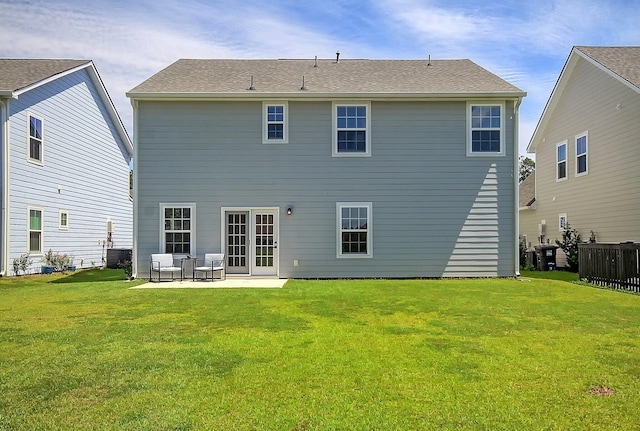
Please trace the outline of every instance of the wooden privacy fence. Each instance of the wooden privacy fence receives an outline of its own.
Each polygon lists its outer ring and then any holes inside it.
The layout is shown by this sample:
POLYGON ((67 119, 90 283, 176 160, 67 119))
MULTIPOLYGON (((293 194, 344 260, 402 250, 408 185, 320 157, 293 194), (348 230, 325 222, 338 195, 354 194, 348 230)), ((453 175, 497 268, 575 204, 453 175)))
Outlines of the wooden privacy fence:
POLYGON ((640 243, 622 243, 616 244, 594 243, 578 244, 579 252, 579 273, 580 279, 599 285, 622 289, 638 293, 640 292, 640 243))

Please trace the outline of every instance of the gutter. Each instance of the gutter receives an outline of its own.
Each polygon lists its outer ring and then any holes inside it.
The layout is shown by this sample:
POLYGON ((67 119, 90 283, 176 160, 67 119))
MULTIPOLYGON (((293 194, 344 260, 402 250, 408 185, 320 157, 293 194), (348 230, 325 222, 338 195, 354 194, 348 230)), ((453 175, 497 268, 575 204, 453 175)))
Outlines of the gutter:
POLYGON ((138 279, 138 255, 137 251, 138 247, 138 241, 137 237, 138 227, 138 216, 139 212, 138 207, 139 203, 138 194, 138 174, 135 165, 138 159, 138 101, 131 99, 130 101, 133 111, 133 158, 134 162, 133 175, 133 227, 132 234, 133 232, 132 255, 132 275, 134 279, 138 279))
POLYGON ((520 253, 519 249, 520 245, 519 232, 519 155, 519 107, 522 102, 522 97, 519 97, 514 104, 514 141, 515 146, 514 157, 514 173, 513 177, 514 183, 514 222, 515 236, 515 276, 520 278, 520 253))
POLYGON ((2 188, 2 197, 0 219, 0 276, 7 276, 9 244, 9 227, 8 223, 9 203, 9 118, 9 100, 0 97, 0 139, 2 166, 2 176, 1 180, 2 188))

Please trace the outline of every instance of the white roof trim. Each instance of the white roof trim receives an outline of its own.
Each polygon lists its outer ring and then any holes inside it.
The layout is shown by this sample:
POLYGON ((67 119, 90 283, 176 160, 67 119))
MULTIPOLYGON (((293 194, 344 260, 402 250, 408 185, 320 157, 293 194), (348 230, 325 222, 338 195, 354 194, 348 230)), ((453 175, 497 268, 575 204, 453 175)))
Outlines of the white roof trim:
POLYGON ((86 68, 92 82, 96 88, 103 102, 111 120, 114 124, 118 134, 123 142, 129 158, 133 157, 133 146, 130 138, 118 113, 98 73, 92 60, 90 60, 85 63, 78 66, 56 74, 27 86, 11 93, 11 97, 16 98, 22 94, 63 77, 72 74, 86 68))

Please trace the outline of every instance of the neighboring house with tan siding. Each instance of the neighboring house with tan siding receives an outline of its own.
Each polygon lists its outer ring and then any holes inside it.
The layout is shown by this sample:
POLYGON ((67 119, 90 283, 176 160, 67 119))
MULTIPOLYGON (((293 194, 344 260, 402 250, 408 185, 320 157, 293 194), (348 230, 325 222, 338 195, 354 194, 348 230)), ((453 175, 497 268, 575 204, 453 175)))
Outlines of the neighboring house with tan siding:
MULTIPOLYGON (((535 246, 540 240, 554 244, 556 239, 561 239, 564 222, 577 230, 588 241, 591 231, 595 232, 598 242, 640 241, 640 47, 589 47, 577 46, 572 49, 528 146, 528 152, 536 153, 535 208, 528 207, 520 209, 520 234, 535 246)), ((559 264, 564 263, 564 256, 560 253, 559 264)))
POLYGON ((518 107, 526 93, 469 60, 335 60, 179 60, 128 92, 134 107, 135 151, 134 208, 134 261, 137 277, 147 277, 150 253, 174 253, 174 258, 220 251, 226 253, 228 275, 266 275, 288 278, 513 276, 518 272, 517 203, 518 153, 518 107))

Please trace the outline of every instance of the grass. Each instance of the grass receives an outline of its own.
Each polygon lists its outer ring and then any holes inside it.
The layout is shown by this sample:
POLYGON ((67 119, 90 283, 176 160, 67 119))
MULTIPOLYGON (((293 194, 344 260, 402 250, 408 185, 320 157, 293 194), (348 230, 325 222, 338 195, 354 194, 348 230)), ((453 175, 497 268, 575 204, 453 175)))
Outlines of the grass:
POLYGON ((129 290, 133 283, 103 278, 117 277, 115 272, 81 271, 70 276, 54 275, 0 279, 0 430, 134 430, 392 430, 638 430, 640 387, 640 297, 561 281, 537 278, 464 280, 290 280, 283 289, 129 290), (593 395, 589 390, 598 389, 609 396, 593 395))

